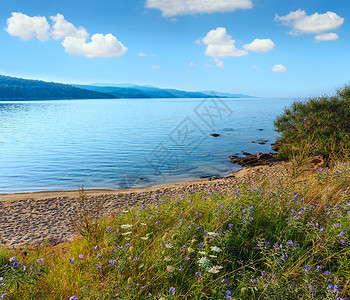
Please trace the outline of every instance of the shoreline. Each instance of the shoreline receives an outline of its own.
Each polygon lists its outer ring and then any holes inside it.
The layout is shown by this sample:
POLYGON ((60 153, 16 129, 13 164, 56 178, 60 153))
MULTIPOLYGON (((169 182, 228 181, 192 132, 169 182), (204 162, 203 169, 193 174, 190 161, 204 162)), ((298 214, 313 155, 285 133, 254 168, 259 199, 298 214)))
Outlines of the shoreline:
MULTIPOLYGON (((20 248, 40 245, 47 240, 49 245, 56 245, 71 241, 75 236, 71 229, 70 223, 75 220, 80 210, 80 205, 78 201, 79 191, 58 191, 4 194, 0 195, 0 245, 12 248, 20 248)), ((117 190, 84 190, 87 196, 85 209, 95 215, 97 208, 102 205, 99 217, 109 217, 116 213, 133 206, 154 202, 154 199, 173 194, 182 195, 191 190, 201 193, 205 193, 216 190, 220 192, 231 193, 237 189, 242 182, 253 182, 260 178, 268 180, 279 180, 288 175, 288 162, 279 162, 269 165, 244 168, 234 172, 230 175, 220 179, 203 179, 192 181, 188 181, 160 186, 117 190)))

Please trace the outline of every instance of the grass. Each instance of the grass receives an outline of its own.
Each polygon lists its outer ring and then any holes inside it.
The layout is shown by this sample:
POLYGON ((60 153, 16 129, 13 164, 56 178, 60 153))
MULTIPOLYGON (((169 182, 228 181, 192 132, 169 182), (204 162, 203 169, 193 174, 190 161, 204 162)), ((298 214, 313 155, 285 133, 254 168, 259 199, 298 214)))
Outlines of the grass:
POLYGON ((258 181, 253 184, 241 184, 239 189, 233 188, 231 194, 216 190, 199 193, 193 190, 181 195, 160 195, 149 204, 138 207, 130 207, 109 219, 89 219, 83 210, 80 221, 80 236, 72 243, 53 247, 46 245, 40 247, 18 250, 0 249, 0 297, 8 299, 188 299, 345 299, 350 296, 349 282, 350 278, 350 200, 349 196, 350 172, 348 164, 340 163, 331 169, 314 171, 298 176, 285 177, 281 182, 258 181))

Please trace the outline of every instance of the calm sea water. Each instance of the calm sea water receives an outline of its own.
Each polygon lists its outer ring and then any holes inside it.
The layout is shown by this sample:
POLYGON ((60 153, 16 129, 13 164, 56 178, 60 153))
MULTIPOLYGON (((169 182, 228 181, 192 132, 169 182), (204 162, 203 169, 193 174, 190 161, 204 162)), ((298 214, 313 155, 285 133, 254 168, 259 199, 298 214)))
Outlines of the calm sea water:
POLYGON ((271 151, 270 143, 274 142, 276 134, 273 130, 273 119, 282 112, 283 108, 291 103, 293 99, 139 99, 34 101, 22 101, 0 102, 0 193, 78 189, 82 184, 87 188, 110 188, 114 189, 139 186, 159 185, 209 176, 224 176, 239 168, 230 163, 229 156, 242 151, 254 153, 271 151), (267 141, 265 145, 251 142, 267 141), (212 132, 221 136, 211 137, 212 132))

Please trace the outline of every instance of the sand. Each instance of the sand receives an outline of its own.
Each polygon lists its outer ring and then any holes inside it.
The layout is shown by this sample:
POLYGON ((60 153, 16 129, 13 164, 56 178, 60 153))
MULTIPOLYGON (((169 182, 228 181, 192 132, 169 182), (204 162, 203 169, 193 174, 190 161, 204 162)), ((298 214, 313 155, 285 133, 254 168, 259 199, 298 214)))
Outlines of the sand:
MULTIPOLYGON (((31 245, 40 245, 48 239, 49 244, 55 245, 72 240, 74 236, 71 225, 71 221, 76 219, 80 204, 77 200, 80 191, 56 191, 52 192, 18 193, 14 194, 0 194, 0 244, 9 247, 23 247, 31 245)), ((240 170, 225 178, 212 180, 208 179, 172 184, 164 186, 122 190, 86 190, 88 208, 92 213, 99 204, 103 205, 101 215, 110 216, 117 211, 123 209, 128 205, 138 205, 149 202, 159 195, 185 194, 189 190, 193 189, 197 192, 207 192, 216 188, 220 191, 231 192, 239 186, 240 182, 248 182, 263 178, 269 180, 279 180, 283 177, 288 176, 288 163, 274 163, 270 166, 260 166, 240 170)))

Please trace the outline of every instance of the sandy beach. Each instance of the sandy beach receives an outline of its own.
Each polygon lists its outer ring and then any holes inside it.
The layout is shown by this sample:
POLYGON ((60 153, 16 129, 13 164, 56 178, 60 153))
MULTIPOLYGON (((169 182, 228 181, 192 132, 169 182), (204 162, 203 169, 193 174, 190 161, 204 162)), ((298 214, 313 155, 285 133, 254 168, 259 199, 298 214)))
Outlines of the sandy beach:
MULTIPOLYGON (((0 194, 0 244, 9 247, 22 247, 30 245, 38 245, 46 241, 53 245, 70 241, 75 237, 71 229, 70 222, 74 220, 79 210, 79 204, 77 200, 80 191, 55 191, 53 192, 43 192, 8 194, 0 194)), ((193 189, 197 192, 208 192, 215 189, 229 193, 239 186, 240 182, 248 182, 263 178, 271 180, 278 180, 282 177, 288 176, 288 163, 282 162, 266 166, 258 166, 240 170, 225 178, 212 180, 208 179, 172 184, 163 186, 121 190, 86 190, 88 210, 92 212, 102 203, 101 215, 108 216, 125 207, 149 202, 160 195, 183 194, 193 189)))

